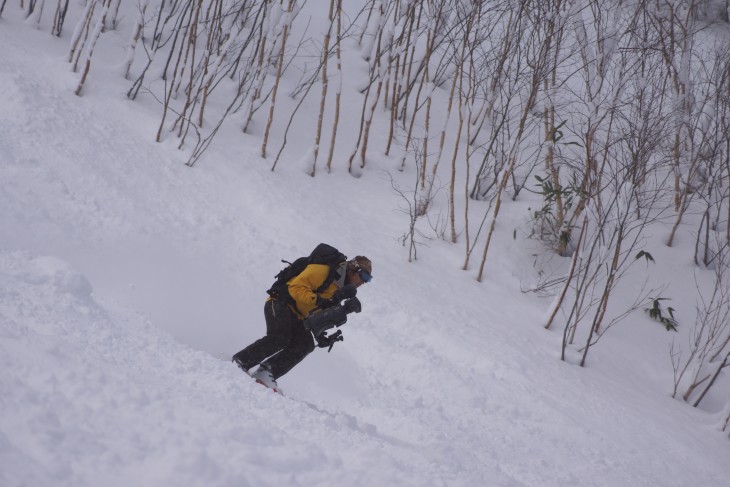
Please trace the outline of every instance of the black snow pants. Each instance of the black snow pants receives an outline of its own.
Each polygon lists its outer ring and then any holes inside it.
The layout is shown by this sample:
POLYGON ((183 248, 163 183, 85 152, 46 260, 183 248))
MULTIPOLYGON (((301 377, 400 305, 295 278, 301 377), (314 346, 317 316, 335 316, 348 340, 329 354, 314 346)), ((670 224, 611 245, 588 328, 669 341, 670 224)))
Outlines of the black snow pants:
POLYGON ((249 369, 263 362, 264 366, 270 369, 275 380, 288 372, 314 350, 313 334, 304 328, 303 323, 289 307, 285 302, 274 299, 265 302, 264 313, 267 330, 266 335, 235 354, 233 358, 239 362, 244 368, 249 369))

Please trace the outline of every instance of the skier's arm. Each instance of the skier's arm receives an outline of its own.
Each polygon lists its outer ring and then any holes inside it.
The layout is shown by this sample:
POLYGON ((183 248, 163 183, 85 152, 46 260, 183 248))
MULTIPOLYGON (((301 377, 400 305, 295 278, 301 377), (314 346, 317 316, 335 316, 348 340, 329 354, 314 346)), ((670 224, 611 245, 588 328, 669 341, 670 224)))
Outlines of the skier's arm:
MULTIPOLYGON (((290 295, 294 300, 298 310, 305 318, 317 305, 317 295, 314 291, 320 287, 325 281, 329 273, 329 266, 318 264, 310 264, 305 270, 288 282, 288 290, 290 295)), ((337 288, 334 284, 321 293, 322 298, 329 299, 337 288)))

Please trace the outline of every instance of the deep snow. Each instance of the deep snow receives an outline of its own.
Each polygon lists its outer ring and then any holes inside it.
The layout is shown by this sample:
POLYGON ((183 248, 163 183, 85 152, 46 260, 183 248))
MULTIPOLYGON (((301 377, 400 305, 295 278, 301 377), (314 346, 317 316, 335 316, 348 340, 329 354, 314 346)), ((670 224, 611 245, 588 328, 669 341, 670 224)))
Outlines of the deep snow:
MULTIPOLYGON (((392 192, 385 170, 406 187, 414 175, 394 172, 395 161, 375 156, 361 178, 351 178, 340 164, 331 175, 305 176, 294 150, 275 173, 258 155, 258 140, 229 126, 195 169, 187 168, 174 140, 157 144, 152 141, 158 119, 153 105, 124 99, 125 84, 114 68, 123 55, 108 43, 82 97, 72 95, 77 79, 63 59, 67 43, 26 25, 10 5, 0 21, 0 351, 0 485, 44 485, 227 485, 614 486, 722 486, 730 479, 730 442, 718 429, 716 411, 698 410, 671 398, 670 335, 639 312, 608 334, 592 353, 587 369, 559 361, 559 333, 542 330, 550 300, 519 292, 534 271, 524 245, 515 244, 511 229, 523 226, 529 202, 508 203, 484 282, 477 283, 472 272, 460 272, 464 249, 423 236, 417 262, 409 263, 399 240, 408 227, 400 196, 392 192), (329 354, 319 349, 280 382, 288 397, 281 397, 253 383, 226 359, 263 333, 263 293, 284 259, 308 252, 319 241, 331 242, 349 255, 364 254, 373 259, 375 279, 359 293, 364 309, 343 328, 345 339, 329 354)), ((689 271, 690 240, 660 253, 679 256, 655 278, 662 283, 689 271)), ((685 279, 670 290, 685 317, 691 319, 694 284, 685 279)), ((350 149, 343 143, 341 160, 350 149)))

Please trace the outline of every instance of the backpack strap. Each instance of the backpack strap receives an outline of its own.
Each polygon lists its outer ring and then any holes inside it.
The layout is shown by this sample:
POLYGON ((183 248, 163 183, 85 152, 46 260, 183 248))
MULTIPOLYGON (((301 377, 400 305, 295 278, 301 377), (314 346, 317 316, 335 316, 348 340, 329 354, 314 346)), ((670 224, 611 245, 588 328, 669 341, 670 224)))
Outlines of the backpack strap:
POLYGON ((328 264, 329 272, 327 277, 321 286, 314 290, 314 294, 319 294, 323 292, 330 286, 332 282, 341 278, 342 277, 339 272, 340 264, 328 264))

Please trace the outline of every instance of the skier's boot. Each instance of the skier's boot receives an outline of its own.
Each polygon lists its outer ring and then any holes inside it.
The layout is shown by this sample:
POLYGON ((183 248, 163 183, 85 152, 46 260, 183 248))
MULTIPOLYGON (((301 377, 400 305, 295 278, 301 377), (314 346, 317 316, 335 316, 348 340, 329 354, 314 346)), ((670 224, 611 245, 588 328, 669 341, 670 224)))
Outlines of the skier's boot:
POLYGON ((279 392, 278 386, 269 367, 269 365, 263 362, 256 371, 250 376, 255 379, 257 383, 261 384, 275 391, 275 392, 279 392))

